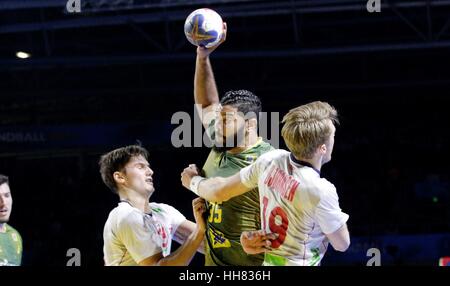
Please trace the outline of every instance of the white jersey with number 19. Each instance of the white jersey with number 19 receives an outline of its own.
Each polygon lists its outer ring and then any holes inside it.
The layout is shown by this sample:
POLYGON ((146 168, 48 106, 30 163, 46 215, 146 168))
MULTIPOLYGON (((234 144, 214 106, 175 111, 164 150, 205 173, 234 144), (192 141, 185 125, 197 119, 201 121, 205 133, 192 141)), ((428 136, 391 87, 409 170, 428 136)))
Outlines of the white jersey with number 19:
POLYGON ((328 245, 328 240, 325 234, 333 233, 345 224, 349 216, 341 211, 338 200, 338 196, 334 185, 325 179, 320 177, 320 173, 307 163, 295 159, 290 152, 283 150, 274 150, 260 156, 256 162, 240 171, 241 182, 249 188, 259 187, 259 191, 261 210, 262 229, 268 233, 277 233, 278 237, 271 245, 272 250, 265 255, 264 265, 318 266, 325 253, 328 245))

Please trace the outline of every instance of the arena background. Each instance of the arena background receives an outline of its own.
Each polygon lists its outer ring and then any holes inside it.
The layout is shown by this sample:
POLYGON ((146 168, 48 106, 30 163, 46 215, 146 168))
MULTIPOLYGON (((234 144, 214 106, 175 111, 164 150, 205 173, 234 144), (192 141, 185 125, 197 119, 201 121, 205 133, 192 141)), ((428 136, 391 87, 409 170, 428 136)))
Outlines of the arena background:
MULTIPOLYGON (((67 13, 64 0, 0 1, 0 172, 9 175, 14 202, 10 223, 21 232, 24 242, 24 265, 61 266, 66 264, 68 248, 80 248, 83 266, 102 266, 102 229, 109 212, 118 200, 101 182, 97 162, 101 154, 114 148, 139 141, 149 150, 156 188, 151 200, 173 205, 192 219, 191 200, 195 196, 181 187, 179 174, 188 163, 202 164, 208 153, 208 148, 174 148, 170 141, 171 131, 178 126, 169 124, 173 113, 178 111, 193 112, 193 80, 196 48, 188 43, 183 32, 184 18, 196 8, 209 7, 219 12, 228 24, 228 39, 211 57, 220 95, 230 89, 250 89, 262 98, 264 111, 285 114, 290 108, 315 100, 328 101, 339 110, 341 124, 337 132, 333 160, 323 168, 323 175, 336 185, 343 210, 350 214, 349 227, 353 243, 347 253, 339 254, 329 249, 322 265, 365 265, 368 260, 367 249, 380 248, 382 265, 437 265, 439 257, 450 256, 449 112, 450 94, 450 1, 381 1, 381 13, 368 13, 365 1, 324 0, 304 1, 213 1, 82 1, 82 13, 67 13), (31 59, 18 59, 15 55, 19 50, 31 53, 31 59)), ((192 263, 201 266, 203 258, 198 255, 192 263)))

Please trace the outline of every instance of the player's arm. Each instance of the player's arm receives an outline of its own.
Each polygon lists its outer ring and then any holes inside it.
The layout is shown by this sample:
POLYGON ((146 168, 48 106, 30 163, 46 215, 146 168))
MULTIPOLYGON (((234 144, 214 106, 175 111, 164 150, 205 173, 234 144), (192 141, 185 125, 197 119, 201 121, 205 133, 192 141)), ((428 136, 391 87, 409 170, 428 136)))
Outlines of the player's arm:
POLYGON ((174 252, 166 257, 163 257, 161 253, 156 254, 139 262, 139 266, 184 266, 188 265, 202 242, 204 238, 204 231, 197 230, 192 233, 184 243, 174 252))
MULTIPOLYGON (((181 244, 183 244, 191 234, 195 231, 197 225, 193 222, 188 220, 185 220, 184 222, 180 224, 177 229, 174 236, 174 240, 181 244)), ((204 239, 197 250, 197 252, 204 254, 204 247, 205 249, 204 243, 204 239)))
POLYGON ((177 250, 166 257, 163 257, 161 253, 156 254, 139 262, 139 266, 184 266, 188 265, 202 242, 204 238, 204 230, 195 230, 187 239, 177 250))
MULTIPOLYGON (((224 42, 226 38, 226 34, 227 30, 226 23, 224 23, 224 33, 222 38, 220 42, 215 46, 210 48, 200 47, 197 48, 197 53, 195 73, 194 80, 194 98, 196 106, 201 108, 201 110, 197 110, 200 114, 209 112, 213 112, 213 108, 219 104, 219 97, 217 88, 212 68, 210 61, 209 56, 220 44, 224 42)), ((202 122, 205 126, 205 128, 208 128, 209 122, 210 117, 204 116, 202 114, 202 122)))
POLYGON ((147 258, 137 263, 142 266, 185 266, 189 264, 198 249, 204 240, 204 236, 206 227, 204 219, 202 215, 206 210, 205 201, 200 198, 196 198, 193 202, 194 217, 196 221, 196 226, 192 233, 191 233, 180 247, 176 251, 165 257, 162 256, 162 253, 158 253, 147 258))
POLYGON ((337 192, 334 186, 330 186, 332 187, 323 193, 315 211, 315 215, 317 222, 335 250, 342 252, 346 251, 350 245, 350 237, 346 222, 347 222, 349 216, 342 211, 339 205, 337 192))
POLYGON ((228 178, 218 177, 207 179, 198 176, 198 170, 195 165, 191 165, 183 170, 181 179, 184 187, 191 190, 199 196, 211 202, 221 202, 229 200, 233 197, 238 196, 253 189, 253 188, 245 186, 241 181, 240 173, 239 172, 228 178))
POLYGON ((347 250, 350 245, 350 237, 348 229, 346 224, 345 224, 336 231, 330 234, 326 234, 326 235, 334 249, 337 251, 344 252, 347 250))

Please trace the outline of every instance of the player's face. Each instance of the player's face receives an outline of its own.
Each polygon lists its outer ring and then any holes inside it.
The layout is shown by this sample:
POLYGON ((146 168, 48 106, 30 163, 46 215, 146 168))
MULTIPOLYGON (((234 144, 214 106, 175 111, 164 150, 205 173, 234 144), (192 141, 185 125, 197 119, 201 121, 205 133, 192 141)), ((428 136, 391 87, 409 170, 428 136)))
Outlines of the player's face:
POLYGON ((130 189, 132 189, 142 194, 147 195, 151 195, 154 190, 153 180, 152 178, 153 172, 149 165, 148 161, 144 157, 140 155, 132 158, 125 166, 124 170, 125 180, 124 186, 130 189))
POLYGON ((9 221, 10 213, 11 215, 12 203, 12 199, 10 189, 8 184, 4 183, 4 184, 0 185, 0 223, 5 223, 9 221))
POLYGON ((332 131, 329 138, 325 144, 327 148, 327 150, 323 158, 322 163, 323 164, 324 164, 330 161, 331 159, 334 146, 334 140, 336 129, 333 123, 332 124, 331 120, 329 124, 331 125, 332 131))
POLYGON ((243 145, 245 137, 245 119, 243 114, 239 113, 237 108, 229 105, 225 105, 221 109, 219 118, 216 124, 216 145, 222 147, 229 147, 229 149, 243 145))

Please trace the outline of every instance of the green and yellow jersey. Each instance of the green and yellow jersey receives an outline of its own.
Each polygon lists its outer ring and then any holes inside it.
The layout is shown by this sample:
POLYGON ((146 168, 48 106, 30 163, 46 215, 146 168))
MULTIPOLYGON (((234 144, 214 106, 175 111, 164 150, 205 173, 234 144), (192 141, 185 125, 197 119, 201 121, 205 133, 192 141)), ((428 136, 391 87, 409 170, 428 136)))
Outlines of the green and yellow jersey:
POLYGON ((5 223, 3 226, 3 230, 0 230, 0 266, 20 266, 22 257, 22 239, 20 235, 17 230, 5 223))
MULTIPOLYGON (((260 229, 260 206, 258 188, 241 195, 233 198, 225 202, 219 203, 214 203, 208 202, 209 211, 207 222, 205 261, 205 265, 210 266, 225 266, 229 265, 250 266, 258 266, 262 265, 264 259, 264 255, 249 255, 244 252, 240 243, 240 236, 243 231, 260 229)), ((206 177, 228 177, 235 174, 245 167, 256 161, 259 156, 273 149, 273 147, 259 138, 257 143, 239 154, 232 154, 228 152, 218 152, 212 149, 203 167, 203 172, 206 177)))

